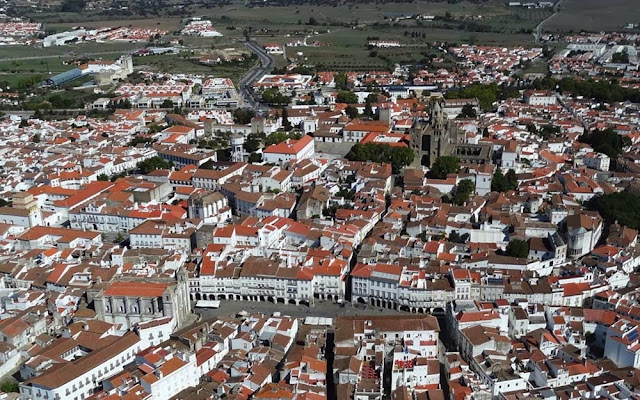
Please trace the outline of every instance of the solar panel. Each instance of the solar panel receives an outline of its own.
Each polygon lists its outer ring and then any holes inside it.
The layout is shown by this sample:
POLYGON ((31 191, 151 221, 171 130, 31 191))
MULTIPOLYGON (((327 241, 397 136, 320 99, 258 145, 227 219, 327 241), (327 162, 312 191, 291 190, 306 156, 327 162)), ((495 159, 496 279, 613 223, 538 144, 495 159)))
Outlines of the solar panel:
POLYGON ((635 328, 629 332, 627 336, 627 339, 632 342, 636 340, 637 339, 639 335, 637 329, 638 328, 635 328))

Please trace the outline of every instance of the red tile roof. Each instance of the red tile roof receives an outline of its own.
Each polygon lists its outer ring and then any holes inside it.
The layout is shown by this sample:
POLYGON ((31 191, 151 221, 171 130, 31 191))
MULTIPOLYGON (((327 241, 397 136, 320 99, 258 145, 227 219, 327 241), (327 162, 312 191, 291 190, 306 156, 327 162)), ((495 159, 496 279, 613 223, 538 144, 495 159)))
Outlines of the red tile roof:
POLYGON ((306 135, 298 140, 291 140, 289 139, 277 144, 272 145, 268 147, 264 150, 265 153, 286 154, 297 154, 303 150, 307 145, 314 141, 310 135, 306 135))
POLYGON ((113 283, 105 290, 104 295, 107 296, 119 296, 152 297, 161 297, 169 285, 165 283, 132 282, 127 282, 119 281, 113 283))

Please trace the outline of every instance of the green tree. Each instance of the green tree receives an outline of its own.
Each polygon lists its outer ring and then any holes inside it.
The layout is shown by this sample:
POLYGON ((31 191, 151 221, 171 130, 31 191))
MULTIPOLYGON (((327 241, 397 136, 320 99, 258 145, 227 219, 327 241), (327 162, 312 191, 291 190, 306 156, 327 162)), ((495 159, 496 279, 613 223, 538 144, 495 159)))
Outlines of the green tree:
POLYGON ((40 134, 37 133, 33 135, 32 140, 33 143, 40 143, 41 139, 40 134))
POLYGON ((265 145, 268 146, 273 144, 277 144, 289 139, 297 140, 301 138, 301 135, 292 133, 293 134, 288 134, 284 132, 280 131, 278 131, 273 133, 266 137, 265 141, 265 145))
POLYGON ((174 104, 172 100, 166 99, 166 101, 165 99, 161 105, 161 108, 173 108, 174 106, 174 104))
POLYGON ((350 119, 354 119, 359 117, 359 113, 357 108, 353 106, 347 106, 345 109, 345 113, 350 119))
POLYGON ((353 146, 345 157, 349 160, 356 161, 372 161, 382 163, 387 163, 391 164, 394 173, 398 173, 404 167, 411 164, 414 159, 415 153, 410 148, 392 146, 385 144, 370 143, 362 144, 358 143, 353 146))
POLYGON ((64 0, 61 4, 60 11, 63 12, 81 13, 86 5, 86 1, 84 0, 64 0))
POLYGON ((519 93, 517 89, 504 85, 499 85, 496 83, 486 85, 480 84, 473 84, 465 88, 458 90, 452 90, 446 93, 446 98, 453 99, 461 99, 474 98, 478 100, 479 107, 484 111, 489 111, 493 109, 493 103, 499 100, 502 100, 513 97, 518 97, 519 93))
POLYGON ((234 121, 237 124, 245 125, 250 123, 254 116, 255 118, 255 113, 254 111, 250 109, 240 108, 236 108, 232 113, 234 121))
POLYGON ((491 186, 491 190, 497 192, 505 192, 511 190, 516 190, 518 187, 518 183, 516 174, 514 170, 510 168, 506 177, 499 168, 497 168, 492 180, 491 186))
POLYGON ((158 156, 155 156, 148 159, 142 161, 137 164, 137 167, 143 174, 147 174, 153 171, 160 169, 168 169, 173 166, 173 162, 164 159, 158 156))
POLYGON ((493 176, 491 184, 491 190, 497 192, 503 192, 507 191, 507 183, 506 178, 499 167, 498 169, 497 167, 496 171, 493 176))
POLYGON ((445 179, 448 174, 457 173, 460 169, 460 161, 458 157, 452 156, 442 156, 437 158, 430 170, 428 176, 433 179, 445 179))
POLYGON ((16 381, 4 380, 0 386, 0 391, 4 392, 5 393, 19 393, 19 385, 16 381))
POLYGON ((348 78, 346 74, 347 73, 341 72, 334 75, 334 79, 335 85, 337 90, 346 90, 348 87, 348 78))
POLYGON ((367 117, 372 117, 373 115, 373 111, 371 103, 369 99, 367 98, 365 105, 364 112, 363 110, 363 115, 367 117))
POLYGON ((247 139, 244 144, 244 147, 247 152, 252 153, 256 152, 257 150, 261 148, 262 142, 261 137, 253 133, 248 135, 247 139))
POLYGON ((339 103, 354 104, 358 103, 358 97, 354 92, 346 90, 339 90, 337 95, 336 100, 339 103))
POLYGON ((287 105, 291 103, 291 97, 287 96, 283 94, 276 88, 268 88, 262 92, 262 99, 267 103, 275 105, 287 105))
POLYGON ((476 110, 472 104, 466 104, 462 107, 461 114, 457 116, 460 118, 476 118, 477 114, 476 110))
MULTIPOLYGON (((231 151, 228 147, 227 149, 220 149, 216 151, 216 154, 218 161, 230 161, 231 159, 231 151)), ((214 169, 210 165, 208 169, 214 169)), ((203 164, 203 166, 205 165, 207 164, 203 164)))
POLYGON ((466 243, 470 236, 468 233, 467 233, 460 235, 459 232, 454 230, 449 235, 449 236, 448 240, 453 243, 462 243, 460 244, 466 243))
MULTIPOLYGON (((156 140, 149 137, 137 136, 130 140, 127 144, 128 146, 133 147, 137 146, 139 144, 146 144, 155 142, 156 140)), ((153 127, 158 125, 154 125, 151 127, 153 127)), ((162 128, 159 129, 162 130, 162 128)))
POLYGON ((629 55, 627 50, 626 48, 621 52, 617 52, 612 55, 611 62, 614 63, 626 64, 629 63, 629 55))
POLYGON ((619 135, 616 131, 611 128, 608 128, 604 130, 595 130, 590 133, 586 133, 577 138, 579 142, 580 142, 589 144, 596 152, 603 153, 612 158, 616 158, 622 151, 624 147, 630 146, 631 142, 629 138, 619 135))
POLYGON ((592 197, 592 199, 587 202, 586 207, 591 210, 598 211, 605 221, 610 224, 616 221, 620 224, 636 230, 640 229, 640 196, 629 191, 624 191, 592 197))
POLYGON ((97 178, 98 181, 109 181, 109 177, 105 174, 100 174, 97 178))
POLYGON ((504 253, 506 255, 511 257, 524 258, 528 258, 529 250, 529 246, 528 242, 520 239, 512 239, 508 244, 504 253))
POLYGON ((467 202, 472 194, 475 192, 475 183, 468 179, 464 179, 457 184, 456 190, 452 198, 453 203, 460 206, 467 202))
POLYGON ((251 163, 260 163, 262 160, 262 155, 259 153, 251 153, 248 160, 250 164, 251 163))
POLYGON ((558 135, 560 132, 560 127, 548 124, 541 127, 541 129, 536 132, 543 140, 547 140, 558 135))
POLYGON ((553 79, 549 77, 533 81, 532 88, 537 90, 541 89, 552 90, 556 89, 562 92, 568 92, 575 96, 583 96, 594 100, 598 102, 611 103, 627 100, 634 103, 640 102, 640 91, 636 89, 632 88, 621 87, 615 79, 604 79, 596 81, 592 79, 587 79, 563 78, 559 80, 553 79))
POLYGON ((282 115, 282 125, 285 131, 290 131, 294 128, 293 127, 288 117, 288 111, 286 107, 283 107, 281 117, 282 115))
POLYGON ((506 175, 507 186, 507 190, 517 190, 519 184, 518 183, 517 176, 515 170, 511 169, 509 169, 506 175))

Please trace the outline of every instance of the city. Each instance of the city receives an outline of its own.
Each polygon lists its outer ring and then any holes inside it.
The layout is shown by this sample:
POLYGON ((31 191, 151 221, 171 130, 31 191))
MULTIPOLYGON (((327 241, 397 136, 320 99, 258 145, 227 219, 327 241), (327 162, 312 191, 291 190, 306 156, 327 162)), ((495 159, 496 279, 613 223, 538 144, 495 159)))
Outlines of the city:
POLYGON ((312 0, 62 0, 58 1, 0 0, 0 400, 220 400, 632 400, 640 397, 640 39, 640 11, 630 0, 558 0, 523 2, 496 0, 435 1, 312 0))

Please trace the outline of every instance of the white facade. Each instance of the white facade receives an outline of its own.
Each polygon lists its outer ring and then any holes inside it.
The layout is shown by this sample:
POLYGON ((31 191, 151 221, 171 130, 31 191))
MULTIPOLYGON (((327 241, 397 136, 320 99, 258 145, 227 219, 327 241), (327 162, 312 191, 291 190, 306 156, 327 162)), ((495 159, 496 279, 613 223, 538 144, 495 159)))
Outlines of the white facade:
POLYGON ((162 366, 157 369, 154 375, 157 380, 153 381, 154 378, 147 380, 142 376, 140 383, 147 393, 151 393, 151 398, 159 400, 164 399, 168 399, 180 392, 190 387, 194 387, 198 385, 200 377, 196 363, 196 358, 195 354, 188 354, 183 353, 172 356, 180 358, 185 364, 165 376, 162 371, 162 366))
POLYGON ((103 350, 99 350, 86 356, 63 367, 76 371, 77 375, 65 382, 63 377, 55 386, 44 383, 44 377, 47 373, 20 384, 21 399, 30 400, 86 398, 93 394, 100 382, 121 372, 124 366, 132 362, 135 358, 135 354, 141 350, 142 341, 133 333, 128 333, 136 337, 123 338, 119 340, 129 340, 131 344, 115 352, 114 345, 110 346, 103 350), (94 364, 88 359, 92 357, 101 357, 101 361, 94 364), (94 365, 84 370, 83 365, 94 365))
POLYGON ((558 102, 554 93, 548 92, 533 91, 525 92, 524 99, 525 103, 536 106, 543 106, 554 105, 558 102))
POLYGON ((309 136, 306 136, 298 141, 288 140, 277 145, 271 146, 266 149, 263 154, 263 160, 265 163, 284 164, 291 162, 293 160, 301 160, 311 158, 315 151, 314 139, 309 136), (300 146, 301 142, 305 145, 300 146))
POLYGON ((606 154, 598 153, 587 153, 584 158, 584 164, 589 168, 595 169, 601 171, 609 171, 610 165, 610 158, 606 154))

